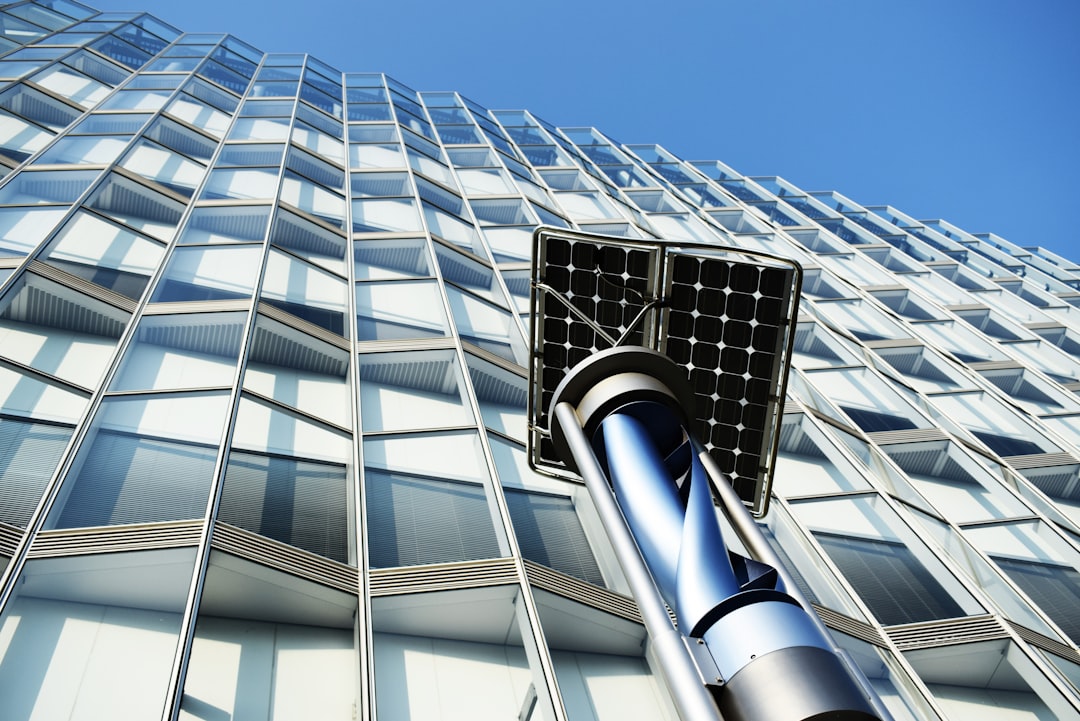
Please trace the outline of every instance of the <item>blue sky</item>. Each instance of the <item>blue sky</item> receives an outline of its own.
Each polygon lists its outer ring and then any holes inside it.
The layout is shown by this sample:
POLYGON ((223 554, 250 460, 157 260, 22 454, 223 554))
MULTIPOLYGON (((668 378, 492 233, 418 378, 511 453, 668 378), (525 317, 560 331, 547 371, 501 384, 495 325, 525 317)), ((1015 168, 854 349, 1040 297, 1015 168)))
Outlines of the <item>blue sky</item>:
POLYGON ((653 0, 548 0, 536 3, 488 0, 367 2, 338 0, 247 3, 218 0, 95 0, 100 10, 146 10, 187 32, 227 31, 267 52, 309 52, 344 71, 381 71, 418 90, 457 90, 488 108, 526 108, 556 125, 593 125, 622 143, 659 143, 685 159, 720 159, 747 175, 781 175, 806 190, 834 189, 865 205, 890 204, 920 219, 943 218, 971 232, 993 232, 1023 246, 1041 245, 1080 261, 1080 228, 1072 215, 1080 206, 1074 183, 1080 160, 1080 5, 1075 1, 913 0, 898 3, 873 0, 653 0))

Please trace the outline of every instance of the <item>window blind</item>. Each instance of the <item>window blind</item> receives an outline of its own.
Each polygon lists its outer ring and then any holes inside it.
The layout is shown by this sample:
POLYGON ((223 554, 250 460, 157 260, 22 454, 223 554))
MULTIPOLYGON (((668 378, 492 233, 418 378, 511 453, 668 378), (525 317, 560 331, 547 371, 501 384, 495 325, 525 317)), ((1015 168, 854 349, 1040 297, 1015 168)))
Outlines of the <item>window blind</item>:
POLYGON ((1080 573, 1071 567, 1053 563, 1046 563, 1030 560, 992 556, 992 558, 1044 613, 1051 618, 1074 643, 1080 643, 1080 573))
POLYGON ((64 482, 72 488, 55 524, 57 528, 82 527, 155 522, 199 518, 203 517, 218 447, 139 436, 115 431, 100 430, 84 454, 87 459, 75 477, 70 477, 64 482))
POLYGON ((506 498, 514 530, 523 556, 528 559, 596 585, 604 586, 603 578, 574 507, 572 500, 568 497, 538 493, 517 489, 505 489, 506 498))
POLYGON ((498 543, 483 487, 476 484, 389 473, 369 469, 366 474, 366 494, 370 564, 374 567, 391 567, 453 562, 501 556, 498 543))
POLYGON ((943 587, 903 543, 881 539, 870 539, 815 532, 814 535, 882 625, 892 625, 966 616, 965 612, 943 587))
POLYGON ((233 450, 229 458, 219 512, 220 520, 273 539, 345 563, 349 562, 348 503, 346 466, 338 464, 325 463, 233 450))
POLYGON ((20 527, 26 526, 70 438, 73 428, 66 426, 59 426, 0 416, 0 514, 0 521, 20 527))

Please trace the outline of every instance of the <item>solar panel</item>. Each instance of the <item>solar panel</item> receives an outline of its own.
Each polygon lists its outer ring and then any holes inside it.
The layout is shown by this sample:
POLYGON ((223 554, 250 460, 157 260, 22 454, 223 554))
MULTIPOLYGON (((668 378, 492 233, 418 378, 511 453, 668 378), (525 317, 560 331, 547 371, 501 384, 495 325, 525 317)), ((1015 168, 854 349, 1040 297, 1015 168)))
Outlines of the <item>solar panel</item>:
POLYGON ((534 236, 529 417, 530 464, 539 471, 562 477, 574 476, 556 455, 550 436, 550 404, 555 389, 570 370, 597 351, 616 346, 637 345, 660 351, 685 369, 694 392, 694 407, 687 409, 695 436, 702 442, 722 470, 729 474, 741 499, 758 515, 766 511, 780 421, 802 269, 793 261, 738 248, 630 240, 541 227, 534 236))

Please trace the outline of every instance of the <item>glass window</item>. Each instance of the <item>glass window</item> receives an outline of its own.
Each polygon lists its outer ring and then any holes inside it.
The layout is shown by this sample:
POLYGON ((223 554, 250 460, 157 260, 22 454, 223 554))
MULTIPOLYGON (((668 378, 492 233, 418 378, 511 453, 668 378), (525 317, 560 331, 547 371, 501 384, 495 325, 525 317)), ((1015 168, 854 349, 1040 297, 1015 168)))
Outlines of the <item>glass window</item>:
POLYGON ((92 107, 109 93, 110 87, 70 68, 61 63, 52 65, 30 78, 35 83, 63 97, 79 104, 86 108, 92 107))
POLYGON ((58 140, 51 147, 35 160, 35 164, 75 164, 106 165, 111 163, 122 153, 131 136, 67 136, 58 140))
POLYGON ((284 456, 233 450, 229 456, 218 519, 225 522, 295 547, 344 563, 349 563, 350 551, 347 510, 349 503, 346 465, 284 456))
POLYGON ((822 431, 804 414, 785 414, 781 427, 779 446, 774 468, 775 479, 773 488, 777 494, 787 497, 804 495, 827 494, 858 490, 869 490, 870 484, 836 448, 822 431))
POLYGON ((87 211, 79 211, 66 224, 50 245, 45 260, 50 264, 132 299, 138 299, 156 270, 164 253, 164 246, 87 211))
POLYGON ((805 374, 821 392, 838 405, 856 426, 867 432, 903 430, 930 427, 931 423, 915 410, 909 403, 881 378, 865 368, 809 371, 805 374))
POLYGON ((365 354, 360 356, 360 387, 361 413, 364 431, 401 431, 420 428, 434 428, 473 425, 474 419, 463 392, 463 380, 454 352, 449 350, 365 354))
POLYGON ((351 427, 351 405, 349 401, 347 375, 349 360, 347 351, 315 338, 285 324, 260 315, 257 319, 255 331, 248 353, 248 361, 243 384, 244 388, 285 405, 343 427, 351 427))
POLYGON ((228 392, 204 394, 109 397, 102 403, 46 522, 47 528, 69 528, 157 522, 201 518, 205 515, 208 495, 229 400, 228 392))
POLYGON ((345 238, 323 227, 292 213, 280 209, 269 240, 275 245, 287 249, 314 264, 331 270, 341 275, 346 275, 345 258, 346 242, 345 238))
POLYGON ((492 269, 440 244, 435 244, 436 257, 445 280, 452 282, 488 300, 501 305, 505 303, 505 295, 497 284, 492 269))
POLYGON ((364 443, 368 546, 371 567, 379 568, 454 562, 507 555, 507 547, 501 533, 496 532, 497 509, 486 488, 488 481, 476 431, 468 432, 368 438, 364 443), (454 458, 454 464, 445 463, 450 456, 454 458))
POLYGON ((488 351, 520 364, 525 362, 526 352, 521 334, 514 320, 514 316, 503 308, 492 304, 449 285, 446 290, 455 324, 462 339, 488 351))
POLYGON ((928 550, 924 544, 878 496, 867 496, 832 500, 792 503, 792 510, 810 529, 815 538, 874 615, 885 625, 903 624, 977 614, 983 611, 970 595, 928 550))
POLYGON ((215 246, 210 248, 196 247, 177 247, 171 255, 163 277, 158 283, 151 300, 157 302, 194 301, 242 299, 250 298, 259 270, 261 251, 260 247, 248 247, 215 246))
POLYGON ((1075 708, 1067 702, 1016 644, 1006 639, 909 651, 904 654, 908 661, 922 679, 938 704, 950 719, 986 718, 1015 719, 1062 719, 1077 715, 1075 708))
MULTIPOLYGON (((36 422, 0 414, 0 495, 5 499, 0 508, 0 521, 21 528, 25 528, 38 504, 40 497, 52 475, 71 436, 73 427, 36 422)), ((0 365, 0 395, 7 395, 2 390, 12 372, 0 365)))
POLYGON ((354 253, 354 272, 356 280, 385 280, 433 276, 427 249, 427 241, 421 237, 416 239, 360 240, 353 243, 354 253))
POLYGON ((886 445, 884 450, 906 474, 914 486, 947 518, 960 523, 1028 515, 1031 511, 1011 495, 983 468, 956 443, 945 441, 886 445))
POLYGON ((383 232, 414 232, 424 230, 414 200, 407 198, 399 199, 361 199, 352 201, 352 224, 354 233, 383 232))
POLYGON ((1080 595, 1080 555, 1076 550, 1040 521, 991 525, 965 529, 964 533, 973 544, 985 553, 1042 612, 1052 620, 1073 643, 1080 641, 1080 608, 1075 601, 1080 595))
POLYGON ((181 195, 190 197, 202 179, 205 172, 204 166, 148 140, 142 140, 135 145, 119 165, 124 168, 149 180, 155 181, 181 195))
MULTIPOLYGON (((435 719, 445 715, 442 710, 452 708, 464 718, 486 721, 521 719, 532 721, 551 721, 554 716, 519 590, 514 586, 493 587, 378 598, 372 602, 372 623, 374 632, 375 706, 380 719, 435 719)), ((630 695, 636 689, 630 680, 620 677, 630 695)), ((649 716, 660 721, 673 721, 674 716, 649 716)), ((647 714, 654 705, 636 709, 647 714)))
POLYGON ((126 312, 35 274, 25 273, 12 286, 0 304, 0 355, 66 381, 90 388, 94 387, 106 370, 117 342, 129 318, 126 312))
MULTIPOLYGON (((349 476, 347 469, 351 462, 351 436, 259 400, 245 396, 241 401, 232 450, 229 457, 219 515, 220 520, 273 539, 345 563, 350 563, 352 544, 349 531, 349 476)), ((266 386, 265 372, 256 385, 266 386)), ((277 375, 279 380, 288 380, 288 372, 277 375)))
POLYGON ((365 172, 361 173, 352 173, 350 183, 350 193, 353 198, 380 197, 399 197, 412 195, 408 173, 402 172, 365 172))
POLYGON ((29 560, 20 577, 17 590, 0 618, 0 636, 7 640, 0 654, 0 689, 6 714, 12 718, 107 718, 117 721, 135 721, 162 716, 196 554, 193 547, 29 560))
POLYGON ((473 387, 475 391, 485 426, 500 433, 524 443, 526 439, 525 413, 527 406, 527 379, 470 354, 466 354, 466 361, 473 387))
POLYGON ((531 259, 532 249, 532 234, 535 227, 529 226, 523 227, 489 227, 484 229, 483 234, 491 248, 494 258, 498 262, 511 262, 531 259))
POLYGON ((346 321, 347 309, 345 280, 282 252, 271 250, 268 257, 262 287, 261 298, 270 304, 307 321, 313 323, 339 335, 347 335, 346 321))
POLYGON ((960 372, 956 365, 948 362, 935 352, 920 344, 916 345, 891 348, 875 348, 874 353, 888 365, 874 364, 888 376, 894 372, 899 373, 907 384, 925 393, 956 390, 975 387, 975 381, 960 372))
POLYGON ((356 304, 358 320, 358 340, 382 340, 444 336, 448 334, 445 314, 437 285, 432 281, 396 281, 392 282, 375 282, 358 284, 356 288, 356 304))
POLYGON ((216 199, 272 199, 277 195, 278 179, 278 170, 265 168, 243 169, 212 169, 200 196, 201 200, 216 199))
POLYGON ((468 251, 485 259, 487 255, 480 241, 479 235, 473 225, 428 202, 422 202, 424 217, 431 233, 468 251))
MULTIPOLYGON (((255 453, 345 465, 351 464, 352 456, 352 440, 351 435, 289 410, 283 406, 245 394, 241 400, 233 438, 233 451, 238 449, 255 453)), ((266 390, 269 384, 266 377, 253 380, 259 391, 266 390)), ((275 372, 277 376, 288 382, 288 372, 275 372)), ((347 504, 342 503, 339 510, 343 514, 347 513, 347 504)), ((313 514, 310 519, 319 522, 319 514, 313 514)))
POLYGON ((457 173, 463 188, 468 195, 503 195, 516 193, 516 189, 506 176, 504 172, 496 168, 491 169, 461 169, 457 173))
POLYGON ((58 131, 70 124, 79 117, 81 110, 21 83, 0 92, 0 106, 15 115, 54 131, 58 131))
POLYGON ((219 138, 223 136, 231 121, 230 116, 211 106, 203 103, 185 93, 178 96, 166 109, 168 113, 219 138))
POLYGON ((283 158, 285 145, 278 143, 232 143, 224 146, 215 163, 216 168, 241 166, 280 166, 283 158))
POLYGON ((156 111, 165 105, 171 93, 166 90, 119 90, 99 106, 99 110, 135 110, 156 111))
POLYGON ((349 163, 351 168, 398 168, 406 166, 406 162, 399 145, 395 144, 350 144, 349 149, 349 163))
POLYGON ((23 171, 18 174, 0 190, 0 205, 68 204, 74 202, 90 185, 98 175, 98 170, 70 170, 68 171, 39 171, 35 172, 23 171))
POLYGON ((181 216, 184 206, 177 201, 119 174, 114 173, 109 175, 88 200, 86 205, 117 221, 163 241, 171 239, 181 216))
POLYGON ((342 196, 289 170, 285 170, 280 196, 282 201, 302 210, 331 225, 343 229, 345 225, 345 201, 342 196))
POLYGON ((45 146, 55 134, 5 112, 0 112, 0 153, 16 161, 21 162, 45 146))
POLYGON ((221 207, 195 207, 179 239, 179 244, 212 244, 242 242, 261 242, 264 238, 271 211, 271 206, 229 206, 221 207))
POLYGON ((57 223, 66 213, 66 209, 40 208, 12 208, 8 209, 0 209, 0 257, 14 257, 27 255, 35 250, 42 240, 49 235, 57 223))
POLYGON ((236 120, 228 136, 228 140, 256 140, 261 141, 288 142, 290 132, 289 121, 285 119, 263 118, 258 117, 250 118, 243 117, 236 120))
POLYGON ((189 128, 166 117, 161 116, 147 129, 145 136, 165 147, 200 161, 208 162, 217 148, 217 142, 189 128))
POLYGON ((38 420, 74 423, 80 418, 87 405, 88 396, 58 382, 48 382, 40 377, 34 376, 0 362, 0 413, 5 417, 24 417, 38 420))
POLYGON ((314 155, 292 147, 287 157, 286 166, 289 171, 335 191, 343 192, 345 184, 345 173, 338 167, 314 155))
POLYGON ((143 317, 127 350, 119 370, 110 387, 112 391, 161 390, 229 386, 233 384, 244 327, 245 315, 240 313, 211 313, 150 316, 143 317))
POLYGON ((912 336, 909 331, 863 300, 821 301, 814 303, 813 307, 816 314, 853 334, 856 338, 866 341, 907 338, 912 336))
POLYGON ((357 613, 357 596, 215 550, 211 554, 178 718, 189 721, 216 717, 241 720, 246 716, 265 719, 316 718, 325 721, 352 721, 353 709, 359 705, 358 674, 353 620, 357 613), (251 618, 251 609, 258 609, 258 621, 251 618))
POLYGON ((1058 452, 1062 450, 1023 420, 1019 413, 988 393, 980 392, 935 395, 931 401, 945 416, 971 433, 995 453, 1002 457, 1058 452))
POLYGON ((292 131, 292 141, 316 153, 339 163, 344 163, 344 144, 338 139, 309 127, 305 123, 298 121, 292 131))

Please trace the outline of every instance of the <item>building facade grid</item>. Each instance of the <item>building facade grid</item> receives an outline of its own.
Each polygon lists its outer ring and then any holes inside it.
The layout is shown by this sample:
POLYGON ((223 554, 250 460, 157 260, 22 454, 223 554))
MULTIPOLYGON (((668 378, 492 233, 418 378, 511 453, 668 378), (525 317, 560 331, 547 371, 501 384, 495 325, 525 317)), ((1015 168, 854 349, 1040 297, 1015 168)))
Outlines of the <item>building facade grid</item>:
POLYGON ((454 92, 418 92, 383 74, 342 72, 307 54, 266 54, 229 35, 183 33, 144 13, 103 13, 71 0, 37 0, 0 6, 0 691, 5 718, 235 719, 531 719, 601 721, 627 716, 678 719, 621 573, 584 487, 531 472, 525 457, 531 237, 537 225, 752 249, 798 260, 805 274, 770 513, 760 523, 827 624, 897 719, 1080 718, 1080 267, 1052 252, 825 192, 806 192, 780 177, 746 177, 718 161, 687 162, 658 145, 623 145, 594 128, 557 128, 526 111, 491 111, 454 92))

